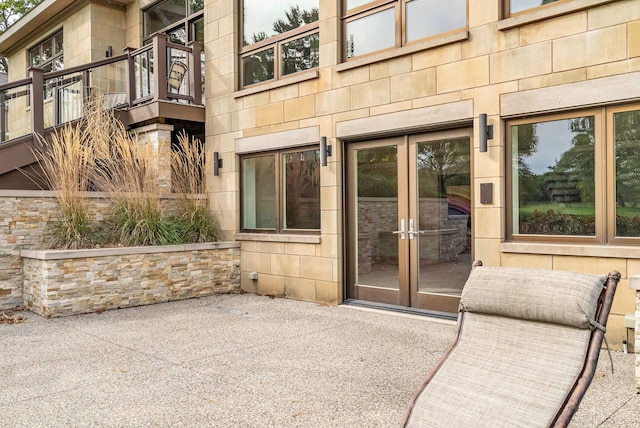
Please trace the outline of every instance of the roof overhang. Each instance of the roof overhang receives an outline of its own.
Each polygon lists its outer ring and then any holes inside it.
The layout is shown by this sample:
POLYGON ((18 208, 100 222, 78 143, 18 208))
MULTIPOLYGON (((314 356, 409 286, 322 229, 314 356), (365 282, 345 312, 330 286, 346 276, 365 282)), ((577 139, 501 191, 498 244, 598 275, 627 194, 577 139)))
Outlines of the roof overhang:
MULTIPOLYGON (((29 36, 34 30, 48 22, 67 8, 75 3, 81 3, 77 0, 45 0, 38 5, 8 28, 4 33, 0 34, 0 55, 5 55, 12 50, 14 46, 29 36)), ((126 5, 131 4, 134 0, 106 0, 105 3, 112 3, 126 5)))

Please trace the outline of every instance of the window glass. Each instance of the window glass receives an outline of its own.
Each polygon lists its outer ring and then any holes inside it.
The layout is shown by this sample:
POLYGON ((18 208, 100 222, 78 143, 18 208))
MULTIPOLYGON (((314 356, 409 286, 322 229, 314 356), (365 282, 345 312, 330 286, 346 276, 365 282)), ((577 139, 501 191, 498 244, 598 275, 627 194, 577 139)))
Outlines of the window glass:
POLYGON ((346 23, 346 57, 350 58, 383 49, 395 46, 395 8, 390 8, 346 23))
POLYGON ((245 0, 243 3, 243 47, 269 38, 275 35, 282 34, 299 27, 318 21, 318 8, 319 0, 299 0, 283 1, 245 0))
POLYGON ((31 62, 30 60, 31 66, 37 66, 41 63, 40 54, 40 48, 38 45, 38 47, 31 49, 30 54, 31 62))
POLYGON ((187 37, 186 32, 184 27, 180 27, 168 33, 168 41, 178 44, 186 44, 187 42, 187 37))
POLYGON ((615 163, 615 185, 616 217, 615 226, 616 236, 627 237, 640 237, 640 110, 616 113, 613 115, 615 163))
POLYGON ((204 44, 204 19, 202 18, 193 22, 193 24, 192 28, 193 34, 192 39, 203 44, 204 44))
POLYGON ((562 235, 595 236, 595 179, 594 170, 595 160, 594 116, 586 116, 566 119, 517 125, 511 126, 513 197, 513 234, 562 235))
POLYGON ((351 9, 368 3, 372 2, 372 0, 346 0, 346 7, 347 9, 351 9))
POLYGON ((276 229, 276 194, 275 171, 275 155, 267 156, 243 159, 242 164, 242 180, 243 186, 242 190, 243 212, 242 220, 243 228, 248 229, 276 229))
POLYGON ((282 76, 316 67, 319 65, 319 34, 315 33, 310 35, 281 44, 282 76))
POLYGON ((444 2, 440 0, 413 0, 406 3, 406 40, 409 42, 429 37, 457 29, 466 27, 466 0, 451 0, 444 2))
POLYGON ((553 3, 559 0, 509 0, 509 9, 511 14, 515 13, 538 7, 546 4, 553 3))
POLYGON ((283 168, 284 194, 283 200, 284 224, 284 229, 320 229, 320 214, 319 149, 305 151, 286 153, 282 155, 283 168))
POLYGON ((274 49, 272 48, 246 56, 242 58, 243 80, 245 86, 270 80, 274 78, 274 49))
POLYGON ((189 14, 191 14, 195 13, 204 9, 204 0, 190 0, 189 3, 189 14))
POLYGON ((144 29, 145 37, 147 37, 154 33, 183 19, 186 17, 186 7, 185 0, 164 0, 159 3, 144 11, 144 29))

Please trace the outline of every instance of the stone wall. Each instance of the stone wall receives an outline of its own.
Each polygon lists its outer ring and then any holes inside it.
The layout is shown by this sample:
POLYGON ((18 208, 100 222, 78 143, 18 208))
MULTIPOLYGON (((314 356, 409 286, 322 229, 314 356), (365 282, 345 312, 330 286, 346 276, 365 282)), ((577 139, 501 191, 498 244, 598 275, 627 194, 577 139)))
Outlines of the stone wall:
MULTIPOLYGON (((58 207, 53 191, 30 191, 0 190, 0 311, 22 305, 22 262, 20 256, 20 251, 47 248, 45 241, 45 232, 47 223, 57 217, 58 207)), ((109 215, 109 203, 102 193, 89 193, 88 208, 91 218, 98 222, 104 221, 109 215)), ((176 200, 175 197, 168 196, 161 201, 164 208, 171 209, 176 200)), ((207 200, 202 196, 202 201, 207 200)))
POLYGON ((23 300, 26 308, 45 317, 56 317, 179 300, 238 290, 240 285, 240 244, 227 242, 153 247, 140 247, 75 250, 22 251, 24 279, 23 300))
POLYGON ((639 390, 640 388, 640 275, 636 275, 631 277, 629 282, 631 290, 635 290, 635 329, 634 346, 636 354, 635 369, 636 381, 636 385, 639 390))

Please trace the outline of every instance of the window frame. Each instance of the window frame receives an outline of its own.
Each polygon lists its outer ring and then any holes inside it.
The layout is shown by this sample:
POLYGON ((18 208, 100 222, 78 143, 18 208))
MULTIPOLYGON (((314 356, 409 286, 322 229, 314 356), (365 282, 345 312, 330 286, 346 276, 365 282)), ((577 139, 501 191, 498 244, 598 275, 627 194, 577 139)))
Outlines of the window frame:
POLYGON ((165 0, 159 0, 142 10, 142 33, 143 45, 151 43, 154 34, 159 33, 168 35, 173 32, 179 29, 183 29, 185 31, 186 41, 185 45, 192 41, 196 41, 196 32, 194 27, 195 21, 202 20, 204 24, 204 8, 189 15, 190 1, 188 0, 185 1, 185 17, 157 30, 153 33, 147 34, 147 17, 146 13, 165 0))
POLYGON ((604 165, 606 138, 604 134, 604 108, 580 110, 509 120, 505 124, 506 145, 505 193, 506 211, 506 236, 508 241, 533 242, 563 242, 595 244, 605 242, 605 223, 606 215, 605 192, 605 171, 597 165, 604 165), (513 154, 512 127, 518 125, 538 123, 577 118, 587 116, 594 116, 594 122, 594 184, 595 195, 594 200, 595 232, 594 236, 578 235, 547 235, 514 233, 514 223, 515 219, 514 204, 513 154))
MULTIPOLYGON (((240 12, 238 38, 238 69, 239 71, 238 84, 239 89, 252 88, 263 84, 275 82, 306 71, 317 69, 318 67, 311 68, 294 73, 282 75, 282 63, 281 46, 286 43, 291 42, 297 39, 312 35, 317 33, 320 39, 319 23, 320 19, 313 22, 296 28, 280 34, 269 37, 256 43, 248 44, 245 47, 243 43, 244 31, 244 1, 240 1, 240 12), (244 79, 244 70, 243 59, 267 50, 271 48, 274 50, 274 74, 273 78, 259 82, 245 84, 244 79)), ((318 11, 321 10, 318 3, 318 11)))
POLYGON ((502 0, 503 18, 507 18, 520 15, 529 13, 549 7, 553 5, 557 5, 559 3, 567 3, 574 0, 557 0, 549 4, 536 6, 513 13, 509 10, 512 8, 510 4, 511 0, 502 0))
MULTIPOLYGON (((240 229, 240 233, 281 234, 319 235, 321 231, 320 225, 317 229, 299 229, 287 228, 283 223, 286 216, 284 212, 286 208, 284 199, 286 183, 284 175, 285 171, 282 160, 284 155, 288 153, 294 153, 313 150, 319 152, 320 148, 319 144, 307 145, 246 154, 240 155, 240 229), (247 159, 264 158, 267 157, 275 157, 275 204, 276 208, 275 213, 276 218, 275 223, 275 228, 247 228, 244 224, 244 191, 245 185, 244 181, 243 162, 247 159)), ((318 192, 319 208, 319 216, 321 209, 321 191, 318 192)), ((318 186, 320 189, 320 170, 321 166, 319 164, 318 169, 318 186)))
POLYGON ((640 235, 635 237, 623 236, 616 236, 616 215, 617 211, 616 194, 616 168, 614 132, 614 116, 618 113, 640 111, 640 103, 604 106, 596 108, 576 110, 553 114, 540 115, 510 119, 505 122, 506 154, 505 183, 506 240, 513 242, 529 242, 616 245, 640 245, 640 235), (515 211, 514 202, 513 157, 512 126, 517 125, 544 122, 563 119, 568 119, 586 116, 594 116, 594 153, 595 217, 595 236, 571 235, 542 235, 514 233, 514 221, 515 211))
POLYGON ((44 70, 47 65, 52 64, 52 71, 59 71, 53 69, 53 64, 56 60, 61 58, 63 61, 63 69, 64 67, 64 40, 63 29, 59 29, 27 49, 28 64, 27 68, 34 67, 40 68, 44 70), (46 62, 42 62, 43 47, 49 40, 51 43, 51 49, 52 55, 46 62), (39 51, 40 64, 33 64, 33 60, 32 51, 37 48, 39 51), (62 48, 57 55, 55 51, 56 39, 59 35, 62 40, 62 48))
POLYGON ((340 50, 340 58, 343 63, 394 50, 400 49, 409 46, 418 45, 426 41, 447 36, 464 30, 468 30, 469 20, 469 0, 465 0, 465 16, 466 26, 453 29, 440 33, 407 42, 406 24, 406 6, 411 0, 375 0, 351 9, 347 9, 347 0, 341 1, 341 30, 343 37, 340 50), (355 56, 348 58, 347 54, 346 39, 347 31, 346 27, 348 23, 391 8, 395 8, 395 46, 373 51, 365 54, 355 56))

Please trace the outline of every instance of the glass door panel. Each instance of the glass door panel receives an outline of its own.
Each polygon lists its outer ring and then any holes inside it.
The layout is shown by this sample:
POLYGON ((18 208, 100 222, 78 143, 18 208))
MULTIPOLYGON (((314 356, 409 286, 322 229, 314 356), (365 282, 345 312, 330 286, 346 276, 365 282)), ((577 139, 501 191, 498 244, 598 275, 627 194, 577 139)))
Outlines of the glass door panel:
POLYGON ((471 202, 470 137, 457 133, 431 136, 415 139, 410 151, 415 167, 413 174, 415 189, 412 193, 416 199, 412 203, 412 217, 409 229, 412 244, 415 287, 412 300, 415 306, 446 312, 456 312, 462 288, 470 272, 471 266, 471 202))
POLYGON ((351 175, 350 192, 352 196, 350 202, 352 215, 350 219, 352 264, 351 269, 352 297, 362 300, 369 300, 392 304, 406 304, 409 298, 399 291, 406 287, 406 224, 406 220, 402 214, 407 211, 402 200, 407 197, 402 194, 406 181, 402 177, 399 159, 407 155, 402 144, 391 144, 396 141, 385 140, 382 144, 365 144, 355 145, 349 150, 350 163, 353 167, 351 175))

